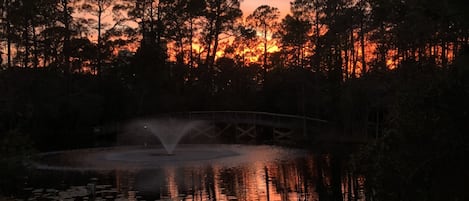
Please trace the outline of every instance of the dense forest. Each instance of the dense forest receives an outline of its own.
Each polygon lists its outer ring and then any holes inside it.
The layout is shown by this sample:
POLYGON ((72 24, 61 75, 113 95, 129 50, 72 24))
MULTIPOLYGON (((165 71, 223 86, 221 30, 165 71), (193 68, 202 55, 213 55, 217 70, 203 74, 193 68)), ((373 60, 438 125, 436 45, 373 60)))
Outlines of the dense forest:
POLYGON ((92 128, 133 118, 163 113, 204 110, 238 110, 261 111, 311 116, 335 122, 344 135, 366 134, 374 139, 355 155, 356 170, 365 172, 373 194, 379 200, 463 200, 469 196, 463 187, 468 186, 469 176, 464 162, 468 152, 469 90, 469 10, 464 0, 296 0, 291 3, 290 13, 281 18, 279 8, 263 5, 249 13, 242 13, 239 0, 37 0, 0 0, 0 157, 7 158, 34 150, 40 151, 95 146, 98 140, 92 128))

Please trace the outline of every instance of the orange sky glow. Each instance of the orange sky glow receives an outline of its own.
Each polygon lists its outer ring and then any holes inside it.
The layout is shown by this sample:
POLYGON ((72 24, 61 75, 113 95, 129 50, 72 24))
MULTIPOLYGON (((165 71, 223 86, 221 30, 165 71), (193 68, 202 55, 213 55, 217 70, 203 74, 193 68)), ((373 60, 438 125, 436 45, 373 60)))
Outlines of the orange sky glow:
MULTIPOLYGON (((253 12, 258 7, 262 5, 267 5, 278 8, 281 13, 278 20, 281 21, 286 15, 290 13, 290 6, 291 0, 241 0, 241 8, 244 18, 253 12)), ((254 46, 241 48, 237 50, 237 54, 242 54, 245 62, 248 63, 252 63, 261 62, 260 59, 263 55, 263 45, 261 41, 260 43, 254 46)), ((397 51, 390 50, 387 55, 386 65, 391 69, 397 67, 400 60, 397 55, 397 51)), ((230 57, 233 55, 226 54, 223 47, 233 42, 232 38, 228 37, 224 37, 220 42, 220 46, 216 55, 217 58, 225 56, 230 57)), ((376 49, 376 45, 368 41, 367 40, 365 53, 366 57, 366 63, 372 61, 376 49)), ((138 41, 134 43, 114 49, 114 54, 117 55, 119 51, 124 49, 134 53, 138 47, 138 41)), ((268 52, 271 53, 281 51, 281 49, 275 41, 269 41, 268 46, 268 52)), ((345 61, 348 65, 356 67, 356 71, 360 71, 362 64, 361 60, 356 61, 345 61)), ((200 54, 204 51, 203 47, 194 40, 193 51, 200 54)), ((0 48, 3 63, 6 63, 6 51, 7 53, 6 45, 2 44, 0 48)), ((92 30, 92 32, 84 35, 89 38, 94 42, 97 42, 96 30, 92 30)), ((355 43, 356 48, 355 52, 359 57, 363 54, 359 48, 360 44, 357 40, 355 43)), ((169 50, 169 58, 171 61, 175 61, 176 55, 175 56, 176 51, 169 50)), ((112 15, 105 15, 104 22, 112 22, 112 15)), ((436 52, 436 54, 441 53, 441 49, 429 50, 429 52, 436 52)), ((450 60, 455 56, 450 52, 447 53, 450 60)), ((168 48, 174 50, 173 44, 168 44, 168 48)), ((77 16, 86 15, 82 13, 76 13, 77 16)), ((16 50, 14 48, 12 52, 15 56, 16 50)), ((311 52, 307 52, 304 54, 312 54, 311 52)), ((94 16, 91 15, 87 17, 93 18, 94 16)), ((135 24, 134 26, 139 26, 135 24)), ((185 58, 186 62, 187 58, 185 58)))
MULTIPOLYGON (((243 17, 245 17, 252 13, 256 8, 262 5, 267 5, 278 8, 281 14, 279 20, 281 19, 290 12, 290 0, 242 0, 240 5, 243 12, 243 17)), ((0 50, 2 53, 2 57, 3 61, 6 62, 6 55, 3 53, 7 53, 6 46, 2 46, 0 50)), ((96 32, 91 34, 87 35, 92 41, 97 42, 96 32)), ((131 45, 127 47, 120 47, 126 49, 131 51, 135 51, 136 49, 135 45, 131 45)), ((278 47, 269 47, 269 52, 273 52, 278 51, 278 47)), ((106 15, 104 21, 112 21, 111 15, 106 15)), ((220 56, 224 53, 221 50, 216 56, 220 56)), ((79 13, 74 15, 80 16, 84 15, 83 13, 79 13)), ((93 18, 93 16, 84 14, 89 18, 93 18)), ((250 61, 254 61, 258 59, 251 58, 250 61)), ((116 48, 115 55, 119 51, 116 48)), ((92 31, 95 32, 95 30, 92 31)), ((261 48, 263 47, 258 47, 261 48)))
MULTIPOLYGON (((241 0, 240 7, 243 13, 243 18, 245 18, 249 15, 258 7, 262 5, 267 5, 278 8, 280 12, 279 21, 285 17, 290 11, 290 2, 292 1, 286 0, 241 0)), ((251 62, 259 62, 259 55, 255 55, 247 56, 246 53, 255 51, 254 49, 258 49, 257 51, 263 50, 263 44, 258 44, 258 46, 253 49, 245 48, 243 52, 246 57, 246 61, 251 62)), ((270 44, 268 48, 268 52, 272 53, 277 52, 281 49, 275 44, 270 44)), ((223 48, 220 48, 217 52, 216 57, 223 57, 225 54, 223 48)), ((201 50, 200 44, 194 43, 193 47, 196 52, 201 50)), ((176 61, 176 55, 170 53, 170 61, 176 61)), ((228 37, 224 40, 230 40, 228 37)))
POLYGON ((262 5, 269 5, 269 6, 278 8, 280 10, 281 14, 280 18, 282 18, 287 14, 290 12, 290 2, 292 1, 286 0, 245 0, 241 2, 241 8, 243 12, 244 17, 245 17, 250 14, 258 7, 262 5))

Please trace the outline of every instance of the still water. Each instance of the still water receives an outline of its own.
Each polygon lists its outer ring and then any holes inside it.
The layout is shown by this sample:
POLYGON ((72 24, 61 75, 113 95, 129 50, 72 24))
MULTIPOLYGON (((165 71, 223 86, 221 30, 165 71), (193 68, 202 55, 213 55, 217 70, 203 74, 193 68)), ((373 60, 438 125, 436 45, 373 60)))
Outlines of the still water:
POLYGON ((72 171, 68 170, 35 170, 30 172, 21 188, 17 191, 15 199, 20 200, 189 200, 198 200, 202 201, 211 200, 229 201, 234 200, 258 201, 303 200, 319 201, 336 200, 365 200, 364 181, 362 177, 350 174, 346 169, 342 159, 329 154, 320 154, 306 153, 299 157, 283 158, 276 160, 265 161, 262 155, 256 155, 245 163, 227 166, 216 163, 209 163, 197 166, 167 166, 149 169, 129 169, 72 171))

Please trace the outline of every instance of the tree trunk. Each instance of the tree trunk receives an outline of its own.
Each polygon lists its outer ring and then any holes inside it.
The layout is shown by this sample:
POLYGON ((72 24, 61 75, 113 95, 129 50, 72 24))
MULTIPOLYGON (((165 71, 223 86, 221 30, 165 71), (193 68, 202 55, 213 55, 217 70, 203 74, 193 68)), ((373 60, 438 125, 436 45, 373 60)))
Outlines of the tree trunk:
POLYGON ((35 29, 34 24, 33 22, 33 25, 31 29, 32 29, 32 32, 33 36, 32 34, 33 39, 34 51, 33 53, 34 57, 33 66, 35 69, 38 68, 39 56, 38 43, 35 29))
POLYGON ((303 69, 304 67, 304 61, 303 63, 305 55, 305 50, 303 44, 300 44, 300 50, 299 48, 300 54, 300 59, 299 63, 300 61, 300 65, 303 69))
MULTIPOLYGON (((183 34, 181 30, 179 30, 179 33, 177 37, 176 45, 178 46, 179 52, 178 54, 177 52, 177 63, 180 64, 184 65, 184 56, 185 58, 184 49, 184 45, 183 38, 184 32, 183 34)), ((180 26, 182 26, 181 24, 180 26)))
POLYGON ((28 24, 24 27, 23 34, 23 38, 24 46, 25 50, 23 58, 23 67, 26 68, 28 67, 29 59, 30 48, 29 43, 29 39, 28 26, 29 26, 28 24))
POLYGON ((211 55, 211 46, 213 39, 213 26, 214 20, 212 20, 214 19, 210 20, 209 27, 209 33, 206 40, 207 44, 207 53, 205 63, 207 65, 209 65, 209 63, 211 55))
POLYGON ((267 41, 268 43, 267 38, 267 26, 268 25, 264 24, 264 52, 263 65, 264 71, 266 71, 267 59, 267 41))
POLYGON ((193 16, 191 16, 190 19, 190 32, 189 36, 190 50, 190 58, 189 65, 190 69, 193 69, 194 66, 193 65, 194 60, 193 53, 193 16))
POLYGON ((9 19, 10 11, 10 0, 7 0, 3 2, 3 5, 5 8, 1 10, 6 14, 1 13, 3 14, 1 15, 6 17, 4 19, 6 23, 5 26, 5 31, 7 46, 7 67, 10 68, 11 68, 11 31, 10 17, 9 19))
POLYGON ((98 77, 100 77, 102 64, 101 52, 102 50, 102 40, 101 36, 102 22, 103 4, 102 0, 98 0, 98 25, 97 29, 98 33, 97 44, 97 67, 96 72, 95 72, 98 77))
MULTIPOLYGON (((42 51, 43 57, 42 67, 45 68, 47 67, 50 57, 49 59, 49 47, 48 49, 49 45, 46 43, 42 45, 44 45, 44 50, 42 51)), ((48 41, 48 37, 46 34, 44 37, 44 41, 48 41)))
POLYGON ((218 49, 219 41, 219 35, 221 31, 220 32, 221 26, 219 16, 217 16, 216 19, 215 24, 215 28, 214 33, 215 31, 213 38, 214 36, 214 43, 212 56, 210 57, 209 66, 212 66, 214 63, 216 55, 218 49))
POLYGON ((364 21, 363 16, 360 23, 360 36, 361 52, 362 52, 361 57, 361 63, 362 63, 361 67, 362 73, 361 71, 362 76, 366 74, 367 70, 366 64, 365 47, 365 34, 364 25, 364 21))
POLYGON ((149 15, 150 19, 150 31, 152 34, 154 30, 154 26, 153 17, 154 17, 153 14, 153 1, 150 1, 150 6, 149 4, 150 10, 150 17, 149 15))
MULTIPOLYGON (((350 61, 349 52, 350 52, 349 50, 349 46, 348 42, 349 42, 346 38, 345 43, 344 47, 345 47, 343 51, 344 51, 344 56, 345 64, 343 65, 344 67, 345 75, 345 79, 348 79, 349 77, 349 71, 350 67, 349 65, 350 61)), ((340 59, 342 60, 341 57, 340 59)))
POLYGON ((9 19, 7 19, 7 67, 10 68, 12 67, 11 62, 12 64, 11 59, 12 55, 11 50, 11 42, 12 44, 11 37, 11 27, 9 19))
POLYGON ((447 44, 445 39, 443 39, 442 42, 441 46, 442 48, 441 59, 442 57, 442 65, 443 67, 447 67, 448 60, 447 57, 448 59, 447 55, 448 53, 447 48, 447 44))
POLYGON ((351 29, 350 38, 351 36, 351 52, 352 68, 352 73, 351 71, 352 75, 352 78, 356 78, 356 66, 357 62, 355 61, 357 61, 355 53, 356 49, 355 51, 355 42, 353 29, 351 29))
POLYGON ((143 4, 142 8, 141 25, 141 32, 142 36, 141 45, 140 43, 141 47, 139 48, 143 49, 147 47, 147 41, 150 39, 146 38, 149 36, 145 33, 147 32, 146 29, 146 24, 144 11, 145 11, 146 4, 143 4))
POLYGON ((71 72, 70 55, 70 50, 71 52, 70 45, 71 36, 70 31, 70 20, 68 10, 68 0, 62 0, 63 11, 62 12, 64 20, 65 32, 65 34, 63 46, 64 66, 64 73, 67 74, 71 72))
MULTIPOLYGON (((161 13, 160 15, 161 7, 161 1, 158 1, 157 8, 157 33, 156 37, 157 43, 157 48, 160 49, 161 49, 161 39, 163 30, 163 26, 161 24, 161 13)), ((153 15, 151 15, 151 29, 153 29, 153 23, 154 25, 153 16, 153 15)), ((162 58, 162 62, 165 62, 164 58, 163 60, 162 58)), ((151 30, 153 31, 155 30, 151 30)))
POLYGON ((320 59, 319 55, 320 41, 319 39, 320 35, 319 18, 319 14, 317 11, 317 5, 315 5, 315 11, 316 9, 315 16, 315 36, 316 40, 314 50, 315 48, 315 59, 314 63, 312 67, 313 69, 314 67, 317 69, 317 73, 319 73, 320 69, 320 59))
POLYGON ((215 33, 214 38, 214 45, 212 51, 213 49, 212 56, 210 58, 210 66, 212 66, 213 65, 215 61, 216 55, 218 49, 219 41, 219 34, 217 30, 216 32, 218 33, 215 33))

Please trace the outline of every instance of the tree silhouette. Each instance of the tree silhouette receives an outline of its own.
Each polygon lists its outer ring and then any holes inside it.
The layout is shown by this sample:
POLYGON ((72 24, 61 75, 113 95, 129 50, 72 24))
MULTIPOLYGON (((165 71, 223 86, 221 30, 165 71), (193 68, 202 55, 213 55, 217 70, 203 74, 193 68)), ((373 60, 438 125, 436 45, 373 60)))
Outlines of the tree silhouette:
POLYGON ((41 29, 49 20, 53 20, 54 9, 50 9, 50 2, 45 1, 41 2, 35 1, 27 1, 23 2, 13 1, 15 2, 6 1, 9 5, 6 9, 8 17, 5 18, 7 27, 6 30, 7 34, 8 58, 12 58, 11 49, 12 43, 16 43, 16 54, 14 58, 22 67, 38 67, 39 57, 39 38, 36 29, 41 29))
POLYGON ((268 33, 273 34, 277 28, 277 21, 279 17, 280 13, 278 8, 273 7, 266 5, 261 5, 253 11, 253 13, 249 15, 246 19, 248 25, 257 30, 257 31, 262 33, 263 41, 264 45, 263 58, 263 68, 267 68, 268 41, 268 33))
POLYGON ((0 36, 2 39, 6 39, 7 47, 6 46, 7 52, 6 54, 7 58, 7 68, 11 68, 12 64, 11 57, 12 59, 11 48, 12 41, 11 26, 11 2, 8 0, 3 0, 5 1, 1 1, 0 14, 0 27, 1 33, 0 31, 0 36))
POLYGON ((95 29, 97 33, 97 37, 96 66, 95 72, 99 77, 102 71, 103 63, 104 59, 110 57, 109 47, 106 47, 106 44, 115 32, 116 34, 115 29, 119 28, 119 26, 126 26, 122 24, 128 20, 124 12, 128 12, 130 8, 129 2, 123 1, 119 3, 115 3, 110 0, 97 0, 93 2, 85 1, 80 2, 82 11, 92 14, 96 18, 94 24, 88 25, 95 29), (113 24, 105 23, 106 13, 110 13, 112 18, 113 24))
POLYGON ((291 3, 291 7, 292 15, 297 18, 308 21, 312 26, 312 34, 309 44, 310 48, 313 53, 310 60, 312 69, 317 72, 322 71, 321 67, 322 51, 322 43, 321 36, 323 35, 323 31, 325 26, 322 23, 322 19, 324 16, 323 7, 324 9, 325 1, 323 0, 296 0, 291 3))
POLYGON ((71 49, 70 43, 71 37, 71 21, 72 15, 71 17, 70 9, 69 0, 62 0, 60 1, 62 12, 62 16, 61 21, 63 22, 64 26, 64 31, 63 54, 63 58, 64 72, 66 73, 70 73, 71 71, 71 63, 70 59, 71 49))
POLYGON ((231 46, 233 50, 238 64, 239 62, 243 68, 244 67, 248 64, 252 62, 250 59, 254 53, 253 50, 258 46, 258 42, 255 30, 247 27, 241 24, 237 26, 237 29, 235 33, 234 40, 231 46), (247 58, 245 57, 248 56, 247 58))
POLYGON ((280 32, 282 45, 283 44, 282 48, 286 53, 288 57, 290 55, 293 56, 287 59, 292 63, 289 64, 296 66, 304 66, 305 52, 304 48, 305 44, 308 40, 308 34, 311 28, 311 26, 309 22, 305 20, 300 20, 302 19, 292 17, 291 15, 287 15, 282 21, 280 32))
POLYGON ((204 37, 204 42, 206 46, 206 65, 210 66, 214 63, 216 55, 219 49, 220 35, 223 33, 227 33, 233 31, 234 29, 233 25, 235 21, 242 16, 242 12, 240 9, 240 0, 207 0, 207 6, 204 15, 205 19, 204 34, 201 35, 204 37))

